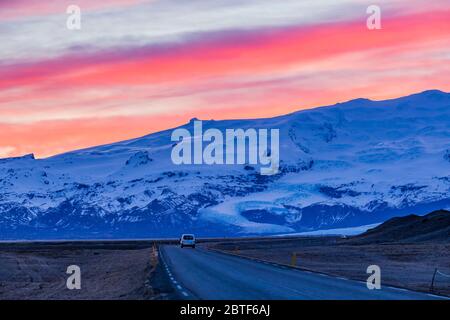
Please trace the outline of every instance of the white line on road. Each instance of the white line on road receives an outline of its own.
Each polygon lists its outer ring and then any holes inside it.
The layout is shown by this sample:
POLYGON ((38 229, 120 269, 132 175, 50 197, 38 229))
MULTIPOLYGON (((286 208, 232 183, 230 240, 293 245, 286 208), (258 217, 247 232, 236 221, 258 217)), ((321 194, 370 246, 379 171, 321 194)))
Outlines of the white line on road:
POLYGON ((403 288, 391 287, 392 288, 399 291, 406 291, 404 292, 409 291, 409 290, 403 288))

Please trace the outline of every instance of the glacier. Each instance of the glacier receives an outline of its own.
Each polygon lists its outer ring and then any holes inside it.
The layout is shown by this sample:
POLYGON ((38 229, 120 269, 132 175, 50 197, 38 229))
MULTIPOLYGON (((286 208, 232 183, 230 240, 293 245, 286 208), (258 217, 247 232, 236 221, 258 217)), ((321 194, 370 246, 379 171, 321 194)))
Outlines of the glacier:
MULTIPOLYGON (((174 144, 171 140, 172 129, 125 141, 70 152, 43 159, 36 159, 33 155, 0 159, 0 240, 39 239, 70 239, 165 238, 176 237, 183 233, 195 233, 199 236, 212 237, 290 234, 330 229, 349 228, 379 223, 394 216, 425 213, 450 206, 450 94, 435 89, 399 98, 380 101, 358 99, 267 119, 219 120, 203 120, 203 128, 230 129, 280 129, 280 173, 272 176, 261 176, 258 165, 174 165, 170 157, 174 144)), ((194 119, 180 127, 192 131, 194 119)))

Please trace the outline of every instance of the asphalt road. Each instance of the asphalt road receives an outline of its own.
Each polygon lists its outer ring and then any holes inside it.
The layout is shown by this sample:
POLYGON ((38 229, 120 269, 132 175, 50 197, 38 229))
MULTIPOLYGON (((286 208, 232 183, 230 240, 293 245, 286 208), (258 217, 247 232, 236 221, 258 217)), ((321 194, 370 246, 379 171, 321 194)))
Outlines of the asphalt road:
POLYGON ((269 300, 273 299, 290 300, 335 300, 340 299, 377 300, 382 299, 386 300, 433 299, 438 299, 439 297, 423 293, 385 286, 378 290, 369 290, 364 282, 350 280, 304 271, 297 270, 287 267, 283 267, 210 251, 202 248, 192 249, 166 245, 161 247, 162 260, 171 281, 181 296, 187 299, 206 299, 269 300))

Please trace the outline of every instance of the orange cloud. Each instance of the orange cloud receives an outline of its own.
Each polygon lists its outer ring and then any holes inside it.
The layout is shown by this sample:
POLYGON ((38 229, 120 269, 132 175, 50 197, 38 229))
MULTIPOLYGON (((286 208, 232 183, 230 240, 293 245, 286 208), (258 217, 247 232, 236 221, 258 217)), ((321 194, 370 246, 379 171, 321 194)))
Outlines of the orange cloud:
POLYGON ((40 157, 84 147, 126 139, 178 125, 195 116, 206 119, 267 117, 313 106, 329 104, 357 97, 390 98, 432 88, 450 90, 448 80, 449 66, 447 53, 450 46, 450 10, 392 18, 383 20, 383 30, 367 31, 364 20, 300 28, 221 34, 193 42, 157 48, 144 48, 111 53, 103 52, 87 56, 79 55, 31 64, 5 66, 0 81, 0 118, 4 120, 0 127, 0 146, 9 146, 14 154, 34 152, 40 157))

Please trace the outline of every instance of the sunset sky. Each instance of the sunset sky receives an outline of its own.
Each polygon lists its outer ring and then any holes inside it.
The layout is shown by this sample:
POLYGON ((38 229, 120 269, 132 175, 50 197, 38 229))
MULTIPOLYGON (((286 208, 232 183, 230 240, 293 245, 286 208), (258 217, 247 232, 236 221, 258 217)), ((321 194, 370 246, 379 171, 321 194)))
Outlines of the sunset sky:
POLYGON ((98 1, 78 0, 0 0, 0 158, 33 153, 40 158, 75 149, 123 140, 180 125, 195 117, 202 119, 254 118, 272 116, 361 97, 376 99, 393 98, 429 89, 450 90, 450 0, 400 0, 379 1, 343 0, 109 0, 98 1), (82 10, 81 30, 67 30, 66 25, 66 7, 71 4, 77 4, 82 10), (382 12, 382 30, 367 30, 367 7, 372 4, 380 5, 382 12))

